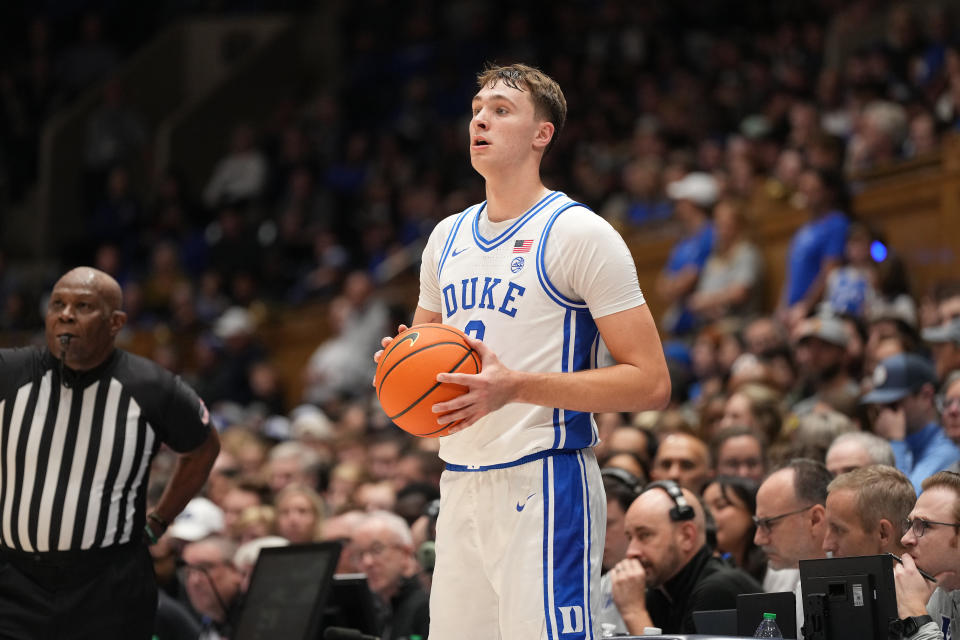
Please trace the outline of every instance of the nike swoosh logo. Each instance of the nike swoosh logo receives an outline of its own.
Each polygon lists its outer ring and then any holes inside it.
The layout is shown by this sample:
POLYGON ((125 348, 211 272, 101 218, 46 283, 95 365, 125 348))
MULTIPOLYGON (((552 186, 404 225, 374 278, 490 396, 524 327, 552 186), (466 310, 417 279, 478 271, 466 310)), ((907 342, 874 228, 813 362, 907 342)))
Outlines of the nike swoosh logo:
POLYGON ((466 251, 469 247, 468 247, 463 248, 458 250, 454 250, 452 253, 452 257, 455 257, 460 254, 466 251))
POLYGON ((536 494, 532 492, 524 501, 522 505, 518 500, 518 502, 516 506, 516 511, 521 513, 524 509, 528 500, 536 494))
POLYGON ((396 348, 398 348, 405 342, 409 341, 411 349, 415 344, 419 337, 419 331, 411 333, 399 343, 398 343, 396 348))

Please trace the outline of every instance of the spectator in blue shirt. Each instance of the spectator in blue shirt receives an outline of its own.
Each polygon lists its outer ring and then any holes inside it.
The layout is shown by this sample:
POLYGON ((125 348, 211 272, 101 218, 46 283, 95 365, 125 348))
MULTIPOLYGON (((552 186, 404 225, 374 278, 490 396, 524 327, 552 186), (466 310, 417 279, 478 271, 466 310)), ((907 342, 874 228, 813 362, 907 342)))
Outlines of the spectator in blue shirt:
POLYGON ((867 404, 873 430, 876 434, 889 440, 894 451, 896 467, 908 476, 918 493, 925 478, 949 467, 960 459, 960 450, 945 434, 940 424, 935 402, 936 375, 930 360, 913 353, 902 353, 884 359, 874 370, 872 378, 874 388, 861 399, 861 404, 867 404))
POLYGON ((675 215, 683 227, 684 235, 672 248, 666 265, 659 275, 656 284, 658 294, 670 305, 663 320, 664 330, 677 336, 688 333, 694 328, 694 316, 687 307, 687 299, 695 290, 701 272, 713 248, 713 226, 711 222, 712 209, 717 200, 719 191, 716 180, 709 174, 701 172, 691 172, 681 179, 667 185, 667 194, 675 203, 675 215))
POLYGON ((833 171, 809 168, 800 176, 799 189, 810 215, 809 221, 796 231, 791 240, 788 252, 787 275, 781 300, 781 311, 786 323, 791 327, 808 315, 823 294, 828 276, 833 269, 840 265, 843 259, 849 219, 842 209, 845 189, 842 176, 833 171))

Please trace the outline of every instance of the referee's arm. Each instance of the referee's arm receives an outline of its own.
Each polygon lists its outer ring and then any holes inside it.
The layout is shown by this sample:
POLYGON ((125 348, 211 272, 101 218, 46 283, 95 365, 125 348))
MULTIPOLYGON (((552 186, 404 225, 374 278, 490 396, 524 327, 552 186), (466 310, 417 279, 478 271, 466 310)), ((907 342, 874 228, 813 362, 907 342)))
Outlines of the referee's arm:
POLYGON ((206 439, 194 450, 177 454, 177 461, 172 475, 160 499, 152 511, 166 523, 171 523, 203 486, 216 459, 220 450, 220 442, 216 430, 211 428, 206 439))

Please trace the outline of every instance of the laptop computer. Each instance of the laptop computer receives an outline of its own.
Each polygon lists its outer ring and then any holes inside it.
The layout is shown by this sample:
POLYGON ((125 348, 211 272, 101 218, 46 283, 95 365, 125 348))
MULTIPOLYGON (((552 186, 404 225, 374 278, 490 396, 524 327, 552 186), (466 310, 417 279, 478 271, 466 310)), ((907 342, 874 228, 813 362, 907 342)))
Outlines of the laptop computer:
POLYGON ((319 636, 321 622, 331 589, 333 574, 338 562, 341 546, 339 542, 320 543, 266 548, 261 551, 251 576, 250 584, 233 638, 239 640, 314 640, 319 636))
POLYGON ((736 636, 738 628, 737 623, 737 609, 724 609, 722 610, 714 610, 694 611, 692 615, 696 632, 698 634, 702 634, 726 636, 736 636))

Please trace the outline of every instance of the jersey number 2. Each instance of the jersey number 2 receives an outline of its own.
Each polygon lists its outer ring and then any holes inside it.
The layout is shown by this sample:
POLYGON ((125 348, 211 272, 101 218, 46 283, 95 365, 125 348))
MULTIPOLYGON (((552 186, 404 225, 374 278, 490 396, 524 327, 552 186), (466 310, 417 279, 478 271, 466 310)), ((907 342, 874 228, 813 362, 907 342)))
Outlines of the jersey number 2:
POLYGON ((464 332, 478 340, 483 340, 485 333, 485 327, 482 321, 476 320, 472 320, 465 326, 464 332))

